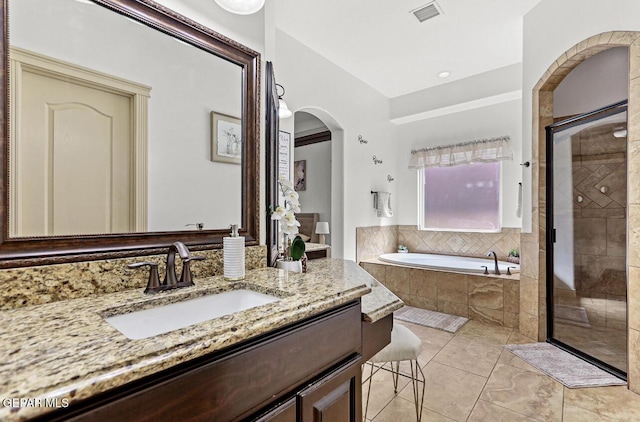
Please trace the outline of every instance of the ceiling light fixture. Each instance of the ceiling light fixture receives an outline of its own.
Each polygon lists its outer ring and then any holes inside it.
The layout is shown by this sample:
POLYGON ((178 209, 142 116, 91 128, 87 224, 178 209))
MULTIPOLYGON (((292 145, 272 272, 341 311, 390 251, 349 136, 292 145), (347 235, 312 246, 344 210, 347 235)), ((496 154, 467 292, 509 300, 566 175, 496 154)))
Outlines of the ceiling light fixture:
POLYGON ((288 107, 286 103, 283 99, 284 93, 285 95, 285 90, 283 86, 279 84, 276 84, 276 90, 281 87, 282 91, 282 94, 278 93, 279 108, 278 111, 279 118, 288 118, 292 116, 293 114, 291 110, 288 107))
POLYGON ((446 78, 450 76, 451 74, 451 72, 447 71, 443 71, 439 73, 438 72, 438 77, 441 78, 446 78))
POLYGON ((263 6, 266 0, 214 0, 218 5, 225 10, 231 13, 242 15, 247 15, 255 13, 259 11, 263 6))

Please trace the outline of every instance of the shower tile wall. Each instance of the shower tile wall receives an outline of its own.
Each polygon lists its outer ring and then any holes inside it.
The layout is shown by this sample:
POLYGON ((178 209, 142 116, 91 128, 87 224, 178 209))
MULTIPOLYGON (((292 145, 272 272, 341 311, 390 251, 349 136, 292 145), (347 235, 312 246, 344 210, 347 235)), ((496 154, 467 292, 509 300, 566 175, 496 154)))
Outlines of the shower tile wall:
POLYGON ((626 176, 626 138, 615 138, 612 134, 615 128, 608 125, 603 125, 594 130, 579 132, 572 138, 573 154, 574 216, 575 261, 576 289, 579 295, 626 301, 626 207, 627 199, 626 176))

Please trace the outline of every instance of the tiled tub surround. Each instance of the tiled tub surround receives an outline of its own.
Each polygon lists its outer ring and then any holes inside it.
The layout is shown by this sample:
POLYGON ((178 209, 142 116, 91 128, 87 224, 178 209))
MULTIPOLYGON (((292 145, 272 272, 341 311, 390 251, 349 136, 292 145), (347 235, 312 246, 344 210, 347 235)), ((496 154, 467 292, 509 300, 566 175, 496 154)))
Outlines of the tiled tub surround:
MULTIPOLYGON (((372 322, 382 318, 402 306, 402 302, 353 262, 336 259, 320 259, 309 263, 309 273, 296 274, 270 268, 248 271, 245 282, 238 283, 227 282, 220 276, 197 280, 195 287, 148 296, 138 289, 45 304, 0 312, 3 323, 0 329, 0 356, 4 357, 0 369, 0 398, 65 398, 73 402, 119 386, 178 364, 235 344, 246 339, 278 328, 361 297, 363 319, 372 322), (280 301, 142 340, 129 340, 104 321, 102 315, 112 313, 114 308, 140 309, 150 302, 167 302, 177 295, 199 296, 235 285, 282 296, 280 301)), ((45 408, 22 408, 17 411, 0 406, 0 420, 7 421, 21 420, 45 412, 45 408)))
POLYGON ((398 244, 398 226, 395 225, 391 226, 382 226, 360 227, 356 227, 356 256, 357 262, 366 259, 375 258, 382 254, 396 252, 398 244))
MULTIPOLYGON (((144 288, 148 280, 148 269, 128 269, 128 264, 145 261, 158 262, 160 278, 164 276, 166 255, 156 255, 117 259, 93 261, 0 270, 0 310, 13 309, 28 306, 109 293, 132 289, 144 288)), ((223 249, 201 251, 192 251, 193 255, 204 256, 207 260, 194 262, 191 267, 194 277, 201 278, 223 274, 223 249)), ((253 246, 246 248, 245 264, 247 270, 266 267, 266 246, 253 246)), ((181 259, 176 259, 178 276, 181 270, 181 259)))
POLYGON ((517 275, 508 276, 478 275, 413 268, 381 262, 375 258, 359 262, 362 267, 401 299, 406 305, 461 316, 480 321, 513 328, 518 326, 519 316, 519 280, 517 275))
POLYGON ((356 245, 357 261, 375 258, 382 254, 396 252, 399 244, 406 245, 411 252, 432 253, 440 254, 479 257, 486 257, 488 251, 493 250, 497 253, 499 259, 504 260, 512 249, 519 249, 520 243, 520 228, 504 228, 498 233, 456 232, 418 230, 417 226, 407 225, 400 226, 368 227, 356 227, 356 245))

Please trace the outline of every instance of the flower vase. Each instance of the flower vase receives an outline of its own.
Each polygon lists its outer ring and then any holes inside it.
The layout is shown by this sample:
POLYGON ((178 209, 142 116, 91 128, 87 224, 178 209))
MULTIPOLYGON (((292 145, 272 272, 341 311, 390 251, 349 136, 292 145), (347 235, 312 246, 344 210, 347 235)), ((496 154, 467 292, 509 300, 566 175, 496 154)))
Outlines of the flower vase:
POLYGON ((294 272, 301 273, 302 271, 302 264, 300 260, 296 261, 282 260, 277 260, 276 263, 276 268, 294 272))

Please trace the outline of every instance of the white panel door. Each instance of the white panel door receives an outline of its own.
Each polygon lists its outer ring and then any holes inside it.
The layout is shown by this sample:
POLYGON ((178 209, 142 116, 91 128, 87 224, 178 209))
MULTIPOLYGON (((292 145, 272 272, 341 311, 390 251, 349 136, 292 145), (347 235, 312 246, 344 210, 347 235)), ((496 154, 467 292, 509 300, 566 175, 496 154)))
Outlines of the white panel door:
POLYGON ((17 191, 17 236, 65 235, 130 232, 132 228, 133 215, 132 196, 132 97, 66 81, 34 72, 23 72, 20 83, 20 112, 18 118, 18 138, 15 161, 19 173, 17 191))

